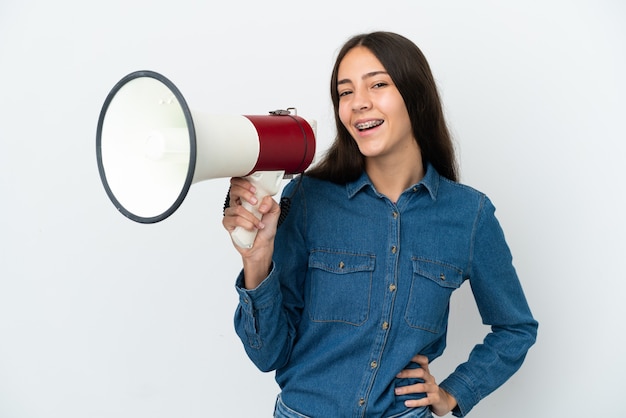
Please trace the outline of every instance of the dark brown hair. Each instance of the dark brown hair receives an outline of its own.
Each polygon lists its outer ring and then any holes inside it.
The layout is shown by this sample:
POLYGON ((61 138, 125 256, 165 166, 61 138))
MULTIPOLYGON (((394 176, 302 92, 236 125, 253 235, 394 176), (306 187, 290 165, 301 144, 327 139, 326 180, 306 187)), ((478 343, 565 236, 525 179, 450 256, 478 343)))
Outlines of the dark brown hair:
POLYGON ((453 144, 446 124, 438 91, 429 64, 421 51, 412 41, 398 34, 379 31, 355 36, 347 41, 338 54, 331 77, 330 90, 334 111, 337 135, 333 143, 320 161, 306 173, 307 175, 341 184, 355 180, 363 173, 365 166, 364 156, 360 152, 356 143, 341 122, 339 115, 339 98, 337 86, 339 65, 347 53, 356 46, 363 46, 370 50, 382 64, 392 79, 404 100, 411 122, 413 134, 420 148, 424 163, 428 162, 443 176, 453 181, 457 181, 457 165, 453 144))

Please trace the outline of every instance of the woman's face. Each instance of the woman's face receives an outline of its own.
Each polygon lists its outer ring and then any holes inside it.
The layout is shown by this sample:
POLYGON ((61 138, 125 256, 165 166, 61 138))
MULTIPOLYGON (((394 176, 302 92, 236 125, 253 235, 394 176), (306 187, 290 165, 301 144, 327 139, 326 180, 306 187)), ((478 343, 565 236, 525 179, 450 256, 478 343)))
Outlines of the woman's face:
POLYGON ((339 119, 356 142, 362 154, 369 159, 391 159, 399 157, 407 158, 407 153, 420 152, 412 132, 410 120, 403 98, 384 67, 370 50, 362 46, 357 46, 348 52, 340 63, 338 70, 339 119))

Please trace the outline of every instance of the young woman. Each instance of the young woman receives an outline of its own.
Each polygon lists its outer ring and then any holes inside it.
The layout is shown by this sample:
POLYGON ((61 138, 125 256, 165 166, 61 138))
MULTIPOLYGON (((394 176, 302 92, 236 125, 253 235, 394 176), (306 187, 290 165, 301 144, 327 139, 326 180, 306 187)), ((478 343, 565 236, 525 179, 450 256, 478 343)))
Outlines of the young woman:
POLYGON ((428 417, 450 413, 463 417, 482 399, 505 382, 520 367, 530 346, 534 343, 538 325, 530 312, 492 203, 484 194, 457 182, 455 157, 436 86, 426 59, 416 45, 400 35, 385 31, 353 36, 339 52, 331 79, 331 93, 336 119, 337 137, 320 163, 287 185, 282 194, 291 198, 290 211, 278 229, 280 206, 269 196, 258 207, 263 216, 260 222, 240 205, 243 199, 255 205, 254 188, 241 178, 232 178, 229 202, 222 225, 230 232, 237 226, 259 230, 252 250, 238 248, 244 265, 236 286, 241 299, 235 317, 235 327, 251 360, 263 371, 275 370, 280 390, 274 417, 428 417), (430 373, 429 366, 445 349, 449 302, 452 292, 468 280, 484 323, 491 325, 491 332, 470 352, 469 359, 439 384, 430 373))

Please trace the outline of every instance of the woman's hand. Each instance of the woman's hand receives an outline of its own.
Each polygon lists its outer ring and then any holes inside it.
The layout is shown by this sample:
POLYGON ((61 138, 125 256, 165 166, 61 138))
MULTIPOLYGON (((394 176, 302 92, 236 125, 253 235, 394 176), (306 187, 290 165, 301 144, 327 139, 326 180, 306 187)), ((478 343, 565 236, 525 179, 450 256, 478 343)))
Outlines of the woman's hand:
POLYGON ((425 398, 405 401, 406 407, 416 407, 429 406, 433 413, 439 416, 447 415, 457 404, 456 399, 446 391, 439 387, 434 378, 429 372, 428 357, 421 355, 417 355, 411 359, 422 368, 408 369, 403 370, 396 376, 399 378, 417 378, 421 379, 425 382, 395 388, 396 395, 404 395, 414 393, 423 393, 427 396, 425 398))
POLYGON ((222 223, 225 229, 231 234, 237 226, 249 230, 257 229, 257 235, 251 249, 245 249, 234 245, 242 257, 244 267, 245 287, 249 289, 257 287, 268 274, 271 266, 275 237, 280 210, 279 206, 271 196, 264 197, 259 205, 258 210, 262 215, 261 219, 257 219, 253 214, 242 206, 242 201, 246 201, 252 205, 257 205, 256 191, 253 185, 243 178, 232 178, 230 182, 229 207, 225 209, 222 223))

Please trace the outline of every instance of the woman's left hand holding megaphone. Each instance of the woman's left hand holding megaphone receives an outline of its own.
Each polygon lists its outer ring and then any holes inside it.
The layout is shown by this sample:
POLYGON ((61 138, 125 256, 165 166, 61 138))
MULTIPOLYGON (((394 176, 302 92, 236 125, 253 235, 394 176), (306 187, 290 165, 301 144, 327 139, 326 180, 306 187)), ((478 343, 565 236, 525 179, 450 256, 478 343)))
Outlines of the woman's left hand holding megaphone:
POLYGON ((258 200, 256 194, 257 190, 253 184, 245 178, 232 178, 230 182, 229 207, 225 209, 222 223, 231 236, 238 227, 248 231, 256 231, 256 237, 253 244, 250 248, 240 246, 233 240, 236 248, 242 257, 246 288, 252 289, 258 286, 267 276, 271 267, 274 247, 274 243, 280 212, 280 207, 270 194, 258 200), (255 207, 261 217, 260 219, 244 206, 243 202, 255 207))

